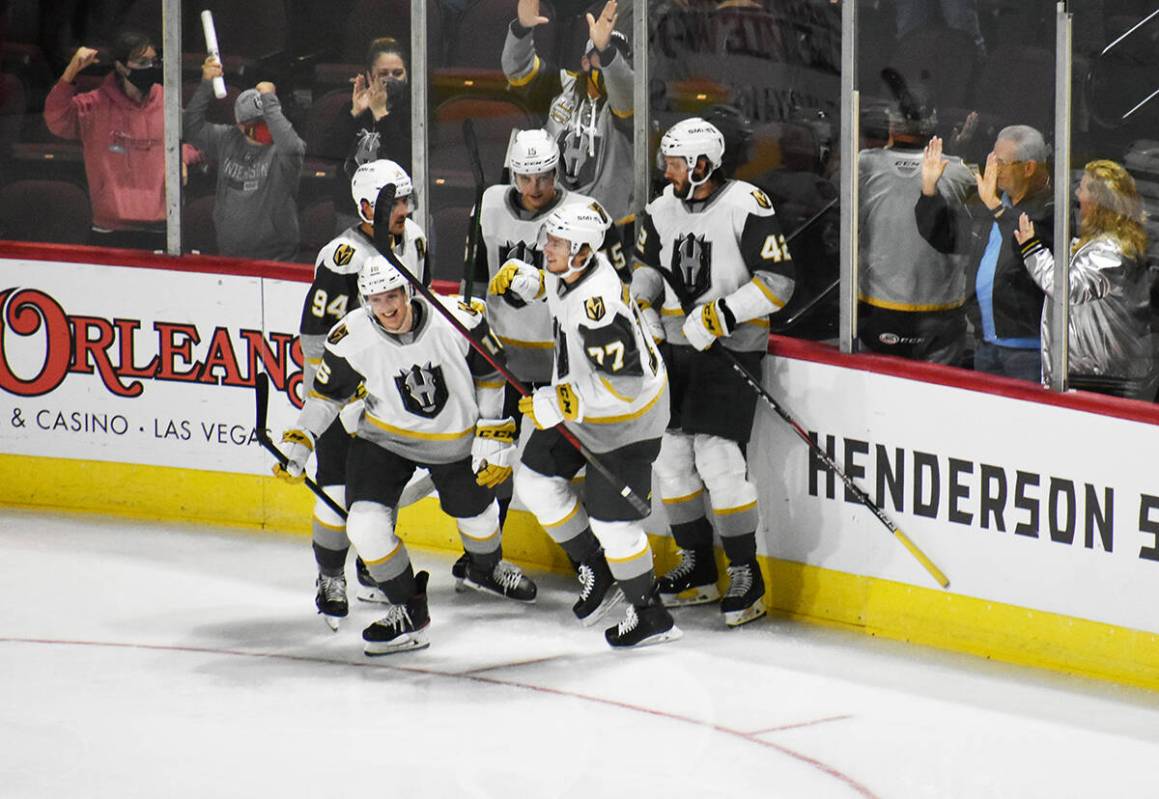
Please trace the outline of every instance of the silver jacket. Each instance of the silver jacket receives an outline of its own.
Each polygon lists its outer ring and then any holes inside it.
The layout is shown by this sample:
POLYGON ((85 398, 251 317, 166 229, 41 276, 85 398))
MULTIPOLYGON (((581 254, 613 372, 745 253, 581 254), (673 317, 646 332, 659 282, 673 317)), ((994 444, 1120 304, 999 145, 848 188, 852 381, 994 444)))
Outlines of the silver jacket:
MULTIPOLYGON (((1154 371, 1149 325, 1150 305, 1148 272, 1136 261, 1125 256, 1119 244, 1109 236, 1101 236, 1085 244, 1071 256, 1070 264, 1069 373, 1073 375, 1105 376, 1125 379, 1142 387, 1154 371)), ((1051 344, 1049 322, 1053 288, 1054 260, 1051 251, 1034 238, 1023 246, 1024 262, 1032 278, 1047 295, 1041 322, 1043 380, 1050 381, 1049 351, 1051 344)))

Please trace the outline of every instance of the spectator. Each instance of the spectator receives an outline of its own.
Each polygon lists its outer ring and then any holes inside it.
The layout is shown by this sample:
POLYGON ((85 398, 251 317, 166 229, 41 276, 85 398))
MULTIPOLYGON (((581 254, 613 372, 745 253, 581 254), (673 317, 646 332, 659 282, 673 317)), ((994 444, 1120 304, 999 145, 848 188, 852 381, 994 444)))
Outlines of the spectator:
MULTIPOLYGON (((1154 395, 1155 373, 1149 327, 1150 307, 1150 278, 1143 259, 1147 244, 1142 206, 1133 177, 1118 163, 1097 159, 1086 164, 1076 195, 1079 203, 1079 237, 1072 244, 1069 266, 1070 298, 1068 363, 1071 386, 1118 396, 1151 399, 1154 395)), ((1043 382, 1051 380, 1049 323, 1055 259, 1043 240, 1036 235, 1036 226, 1027 213, 1021 214, 1016 235, 1026 267, 1047 298, 1041 324, 1043 382)))
MULTIPOLYGON (((896 93, 896 103, 891 108, 886 146, 861 151, 859 159, 860 223, 859 341, 864 348, 877 352, 945 364, 958 364, 965 349, 965 256, 939 252, 921 236, 914 220, 914 206, 921 192, 923 151, 936 126, 936 111, 920 91, 910 89, 896 72, 887 69, 882 73, 896 93)), ((949 158, 936 188, 950 206, 961 207, 975 181, 959 158, 949 158)))
POLYGON ((984 57, 986 53, 985 41, 981 32, 977 0, 938 0, 934 3, 929 0, 896 0, 896 14, 897 36, 899 40, 916 29, 935 25, 935 12, 940 9, 940 16, 947 27, 961 31, 971 36, 980 56, 984 57))
POLYGON ((618 17, 616 0, 607 1, 597 18, 588 12, 589 37, 577 71, 547 69, 536 52, 533 31, 550 20, 540 15, 540 0, 519 0, 517 19, 511 23, 502 54, 502 68, 512 88, 532 98, 549 98, 544 128, 557 139, 561 153, 561 180, 565 188, 594 197, 617 221, 630 211, 633 185, 632 119, 633 113, 633 72, 630 64, 631 48, 627 37, 613 29, 618 17))
MULTIPOLYGON (((81 141, 93 219, 93 243, 103 246, 165 249, 164 107, 161 63, 153 43, 143 34, 125 31, 117 35, 111 51, 113 70, 95 90, 77 94, 76 75, 100 60, 98 50, 80 46, 45 100, 44 119, 49 130, 57 137, 81 141)), ((194 153, 191 147, 183 152, 188 163, 194 153)))
POLYGON ((337 227, 341 231, 358 223, 357 210, 351 202, 351 178, 360 165, 381 159, 393 160, 409 173, 411 166, 411 142, 410 95, 407 65, 402 51, 393 37, 374 39, 369 45, 364 71, 351 79, 352 92, 350 113, 335 121, 341 132, 337 139, 348 143, 347 154, 342 169, 337 172, 333 188, 337 227))
POLYGON ((1013 237, 1019 213, 1026 213, 1042 232, 1048 250, 1053 229, 1053 193, 1048 166, 1049 150, 1041 133, 1030 126, 1016 125, 1000 130, 983 172, 975 177, 977 189, 961 210, 950 204, 936 188, 948 163, 942 156, 942 140, 934 136, 925 150, 922 167, 922 192, 914 209, 919 232, 939 253, 968 252, 967 290, 974 294, 966 309, 975 334, 974 368, 979 371, 1038 382, 1041 376, 1039 326, 1043 294, 1024 268, 1019 248, 1013 237), (963 212, 970 220, 967 234, 959 237, 963 212))
POLYGON ((300 238, 296 199, 306 145, 283 114, 273 83, 262 82, 240 94, 235 103, 235 126, 206 122, 206 111, 212 96, 212 79, 222 74, 221 65, 210 56, 203 64, 202 81, 190 101, 183 118, 185 135, 218 164, 214 218, 219 254, 234 257, 291 261, 297 253, 300 238))

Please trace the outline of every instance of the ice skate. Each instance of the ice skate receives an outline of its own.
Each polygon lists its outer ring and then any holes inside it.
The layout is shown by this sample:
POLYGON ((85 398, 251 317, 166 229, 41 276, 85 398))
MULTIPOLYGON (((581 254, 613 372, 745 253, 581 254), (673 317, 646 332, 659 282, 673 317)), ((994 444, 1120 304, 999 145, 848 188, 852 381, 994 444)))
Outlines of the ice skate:
POLYGON ((721 596, 716 584, 718 574, 712 550, 689 550, 681 549, 679 552, 681 560, 672 570, 657 580, 660 599, 666 607, 675 607, 705 604, 717 601, 721 596))
POLYGON ((765 588, 759 566, 754 562, 733 565, 728 568, 730 584, 721 603, 721 609, 726 625, 730 627, 740 626, 765 615, 766 609, 763 600, 765 588))
POLYGON ((463 586, 480 591, 493 593, 503 597, 526 603, 533 603, 537 594, 537 587, 516 565, 500 560, 489 572, 484 568, 477 567, 468 559, 463 580, 463 586))
POLYGON ((455 592, 464 592, 468 587, 463 583, 466 575, 467 566, 469 562, 469 555, 464 552, 456 561, 452 566, 452 575, 455 580, 455 592))
POLYGON ((577 574, 581 587, 579 598, 573 606, 573 611, 584 627, 593 625, 605 616, 624 599, 623 593, 616 584, 608 566, 603 551, 599 550, 596 554, 578 565, 577 574))
POLYGON ((639 607, 628 605, 625 617, 617 626, 609 628, 605 631, 605 637, 609 645, 615 648, 626 648, 648 646, 678 640, 684 633, 676 626, 668 609, 657 599, 653 598, 647 606, 639 607))
POLYGON ((348 615, 349 609, 346 591, 347 586, 344 573, 332 576, 319 573, 316 582, 317 591, 316 596, 316 604, 317 610, 331 630, 337 631, 340 625, 340 620, 348 615))
POLYGON ((370 603, 389 604, 388 600, 371 575, 363 560, 359 556, 356 560, 356 570, 358 581, 360 587, 356 596, 361 601, 370 603))
POLYGON ((415 575, 416 593, 403 604, 388 604, 386 616, 364 629, 362 636, 364 640, 364 653, 369 656, 386 655, 429 647, 426 630, 430 622, 426 591, 429 574, 424 570, 415 575))

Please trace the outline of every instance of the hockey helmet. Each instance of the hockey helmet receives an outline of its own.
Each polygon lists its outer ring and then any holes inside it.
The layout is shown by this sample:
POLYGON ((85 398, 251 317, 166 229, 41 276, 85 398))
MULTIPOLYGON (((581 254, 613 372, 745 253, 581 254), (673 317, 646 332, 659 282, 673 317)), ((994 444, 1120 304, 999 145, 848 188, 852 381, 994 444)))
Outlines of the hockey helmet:
POLYGON ((512 140, 509 153, 509 164, 512 175, 532 175, 555 171, 559 162, 560 154, 558 143, 546 130, 540 129, 520 130, 512 140))
POLYGON ((720 130, 714 125, 699 117, 694 117, 675 123, 662 137, 660 148, 661 162, 664 157, 683 158, 688 166, 689 174, 689 188, 685 199, 690 198, 697 187, 703 184, 711 174, 722 166, 725 150, 725 139, 720 130), (709 167, 700 179, 695 178, 694 173, 700 156, 707 160, 709 167))
POLYGON ((358 276, 357 281, 359 293, 363 298, 400 288, 405 288, 408 297, 412 295, 412 287, 403 274, 389 262, 386 258, 378 253, 369 257, 363 266, 358 276))
POLYGON ((361 220, 373 225, 373 211, 379 193, 386 184, 394 184, 396 188, 395 198, 409 198, 409 204, 412 211, 415 203, 413 184, 410 177, 400 165, 393 161, 385 159, 379 159, 359 166, 351 180, 351 192, 361 220), (365 199, 369 205, 369 219, 363 211, 362 203, 365 199))
POLYGON ((609 216, 598 202, 594 201, 586 205, 577 203, 566 205, 551 213, 541 227, 537 244, 542 252, 546 249, 549 235, 569 242, 569 269, 559 276, 564 277, 583 270, 589 265, 596 251, 602 246, 611 221, 609 216), (582 251, 584 244, 590 248, 589 256, 579 267, 570 263, 574 257, 582 251))

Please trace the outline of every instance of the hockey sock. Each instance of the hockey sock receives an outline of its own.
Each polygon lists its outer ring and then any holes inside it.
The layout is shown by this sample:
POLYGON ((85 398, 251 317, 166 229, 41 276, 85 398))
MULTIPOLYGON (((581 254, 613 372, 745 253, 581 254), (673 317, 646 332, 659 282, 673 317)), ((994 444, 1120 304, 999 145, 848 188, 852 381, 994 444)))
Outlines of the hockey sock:
POLYGON ((312 546, 316 563, 320 572, 329 576, 336 576, 343 573, 347 557, 348 549, 336 550, 327 549, 314 542, 312 546))
POLYGON ((600 544, 589 526, 578 534, 564 542, 560 542, 560 545, 573 563, 582 563, 594 554, 600 548, 600 544))
POLYGON ((737 536, 722 536, 722 545, 730 564, 746 563, 755 561, 757 552, 755 531, 737 536))
POLYGON ((505 497, 496 496, 496 500, 499 508, 499 525, 501 531, 504 528, 505 522, 512 499, 512 495, 509 494, 505 497))
POLYGON ((701 551, 713 549, 713 529, 706 516, 702 516, 691 522, 679 524, 672 524, 671 528, 674 540, 679 547, 686 550, 701 551))

